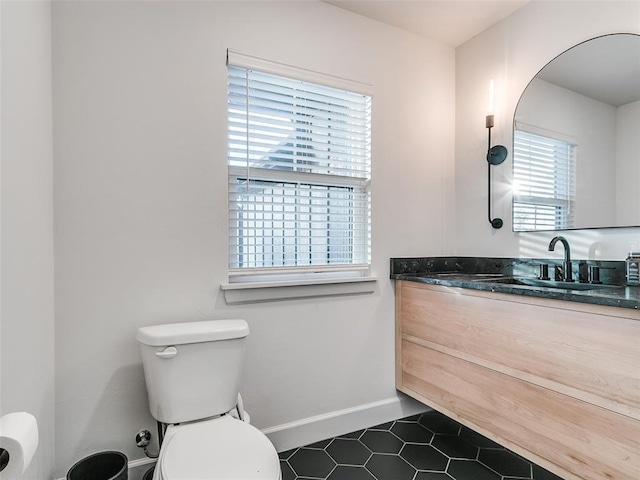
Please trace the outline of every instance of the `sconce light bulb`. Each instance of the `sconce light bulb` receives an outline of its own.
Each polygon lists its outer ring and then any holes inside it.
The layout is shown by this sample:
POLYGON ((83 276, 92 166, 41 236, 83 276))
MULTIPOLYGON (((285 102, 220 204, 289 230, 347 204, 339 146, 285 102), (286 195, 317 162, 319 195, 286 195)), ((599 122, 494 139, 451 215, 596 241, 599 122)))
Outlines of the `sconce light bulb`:
POLYGON ((489 83, 489 87, 488 108, 488 115, 493 115, 494 113, 494 81, 492 78, 489 83))

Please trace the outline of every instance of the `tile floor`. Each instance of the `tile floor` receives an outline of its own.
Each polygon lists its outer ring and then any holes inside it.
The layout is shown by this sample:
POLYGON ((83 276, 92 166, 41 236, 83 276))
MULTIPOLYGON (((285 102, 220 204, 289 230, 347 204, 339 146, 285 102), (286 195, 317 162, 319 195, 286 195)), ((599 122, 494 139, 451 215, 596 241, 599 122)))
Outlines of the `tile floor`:
POLYGON ((478 480, 561 480, 559 477, 526 460, 497 444, 435 411, 409 417, 280 453, 283 480, 478 480))

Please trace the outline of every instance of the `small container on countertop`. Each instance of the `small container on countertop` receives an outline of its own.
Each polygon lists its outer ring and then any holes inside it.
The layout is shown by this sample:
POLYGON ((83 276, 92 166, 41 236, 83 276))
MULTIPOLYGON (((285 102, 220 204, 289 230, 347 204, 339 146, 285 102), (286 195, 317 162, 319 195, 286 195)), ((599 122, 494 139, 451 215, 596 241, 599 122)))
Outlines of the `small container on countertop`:
POLYGON ((627 285, 631 285, 635 286, 640 285, 640 251, 633 251, 628 253, 629 254, 625 262, 626 270, 626 277, 627 285))

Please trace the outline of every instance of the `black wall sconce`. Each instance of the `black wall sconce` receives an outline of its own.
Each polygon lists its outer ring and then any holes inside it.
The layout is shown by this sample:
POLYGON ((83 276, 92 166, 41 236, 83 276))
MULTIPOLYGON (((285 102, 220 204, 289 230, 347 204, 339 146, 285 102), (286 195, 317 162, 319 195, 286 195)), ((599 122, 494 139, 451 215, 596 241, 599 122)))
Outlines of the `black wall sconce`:
MULTIPOLYGON (((487 176, 488 180, 488 220, 494 229, 500 229, 503 225, 503 220, 500 218, 492 218, 491 213, 491 165, 498 165, 504 162, 508 153, 506 147, 499 145, 491 146, 491 130, 494 126, 494 115, 491 113, 486 116, 486 127, 488 130, 488 148, 486 158, 488 166, 488 172, 487 176)), ((493 81, 491 81, 489 95, 489 105, 490 113, 493 109, 493 81)))

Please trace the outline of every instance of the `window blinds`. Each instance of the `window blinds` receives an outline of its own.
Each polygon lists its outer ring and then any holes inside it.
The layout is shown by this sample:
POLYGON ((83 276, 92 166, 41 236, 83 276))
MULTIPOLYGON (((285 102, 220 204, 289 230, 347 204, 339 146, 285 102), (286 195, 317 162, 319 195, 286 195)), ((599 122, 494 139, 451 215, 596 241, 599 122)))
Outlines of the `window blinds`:
POLYGON ((245 68, 229 65, 228 73, 229 265, 231 275, 290 269, 294 271, 310 267, 319 270, 338 267, 350 268, 368 264, 370 252, 370 132, 371 96, 245 68))
POLYGON ((514 137, 514 231, 561 229, 572 228, 574 224, 575 184, 575 167, 576 145, 565 141, 516 129, 514 137))

